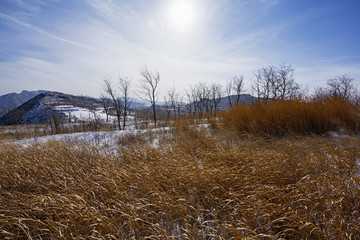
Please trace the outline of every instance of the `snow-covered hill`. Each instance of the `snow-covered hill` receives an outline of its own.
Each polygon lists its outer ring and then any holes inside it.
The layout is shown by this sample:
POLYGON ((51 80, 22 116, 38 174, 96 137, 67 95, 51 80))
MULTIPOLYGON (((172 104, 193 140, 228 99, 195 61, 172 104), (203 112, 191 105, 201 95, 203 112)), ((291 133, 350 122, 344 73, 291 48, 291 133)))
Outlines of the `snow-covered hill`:
MULTIPOLYGON (((6 114, 0 118, 0 125, 27 124, 45 123, 54 121, 54 118, 60 118, 69 122, 74 122, 94 120, 106 120, 107 118, 100 99, 83 96, 76 96, 59 92, 45 91, 40 91, 42 92, 24 103, 6 114)), ((147 101, 130 98, 131 103, 130 108, 135 109, 149 109, 151 104, 147 101)), ((109 116, 110 121, 114 120, 115 116, 109 116)))
POLYGON ((25 124, 32 124, 49 122, 54 120, 54 118, 67 118, 71 121, 78 121, 87 119, 92 115, 97 114, 101 114, 101 105, 98 99, 92 98, 91 97, 77 96, 56 92, 46 91, 48 92, 43 92, 16 108, 0 118, 0 125, 25 124))

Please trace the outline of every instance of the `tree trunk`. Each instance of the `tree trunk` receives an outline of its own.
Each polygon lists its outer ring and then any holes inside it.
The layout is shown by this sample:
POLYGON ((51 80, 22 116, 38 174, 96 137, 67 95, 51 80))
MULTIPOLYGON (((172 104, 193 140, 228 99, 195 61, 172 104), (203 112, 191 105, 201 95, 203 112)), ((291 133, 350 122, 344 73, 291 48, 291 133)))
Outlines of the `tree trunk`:
POLYGON ((156 112, 156 108, 154 103, 152 106, 153 112, 154 121, 155 127, 156 129, 157 125, 156 112))

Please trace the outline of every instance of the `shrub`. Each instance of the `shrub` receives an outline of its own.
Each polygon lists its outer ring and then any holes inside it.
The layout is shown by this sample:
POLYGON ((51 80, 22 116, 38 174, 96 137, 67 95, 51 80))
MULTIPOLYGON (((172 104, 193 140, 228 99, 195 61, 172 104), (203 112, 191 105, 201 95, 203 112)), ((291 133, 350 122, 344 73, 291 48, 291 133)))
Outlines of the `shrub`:
POLYGON ((134 132, 128 132, 130 133, 121 134, 118 138, 118 144, 121 146, 129 146, 146 144, 147 142, 143 134, 134 132))

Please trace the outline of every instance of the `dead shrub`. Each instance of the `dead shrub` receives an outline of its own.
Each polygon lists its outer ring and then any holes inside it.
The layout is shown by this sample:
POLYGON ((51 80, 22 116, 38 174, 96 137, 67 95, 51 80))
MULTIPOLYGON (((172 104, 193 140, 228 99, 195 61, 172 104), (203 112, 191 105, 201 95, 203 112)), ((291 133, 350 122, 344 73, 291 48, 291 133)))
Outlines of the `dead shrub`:
POLYGON ((118 138, 118 145, 123 146, 129 146, 146 144, 147 142, 147 141, 143 134, 134 132, 133 133, 129 133, 121 134, 118 138))

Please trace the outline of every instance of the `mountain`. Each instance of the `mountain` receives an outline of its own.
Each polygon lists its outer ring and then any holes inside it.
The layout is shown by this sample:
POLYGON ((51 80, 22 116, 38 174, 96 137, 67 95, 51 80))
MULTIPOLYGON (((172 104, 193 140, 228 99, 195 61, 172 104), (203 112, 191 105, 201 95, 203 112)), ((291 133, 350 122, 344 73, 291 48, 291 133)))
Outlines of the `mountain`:
POLYGON ((44 91, 6 114, 0 118, 0 125, 25 124, 29 124, 44 123, 53 120, 54 117, 69 117, 73 120, 79 120, 79 113, 83 113, 84 117, 90 115, 90 109, 95 110, 101 107, 99 100, 94 98, 81 96, 75 96, 57 92, 44 91))
MULTIPOLYGON (((237 95, 233 95, 224 97, 221 98, 217 98, 217 101, 219 101, 218 108, 220 109, 224 109, 230 107, 230 102, 234 105, 237 103, 237 95), (230 101, 229 102, 229 97, 230 99, 230 101)), ((239 96, 239 100, 238 103, 241 104, 250 104, 259 99, 249 94, 242 94, 239 96)), ((212 104, 212 101, 213 100, 205 98, 207 99, 203 99, 200 101, 196 101, 191 103, 192 105, 207 104, 212 104)))
POLYGON ((37 95, 45 91, 41 90, 35 91, 27 91, 25 90, 20 93, 11 93, 0 96, 0 117, 4 115, 7 112, 19 106, 37 95))
MULTIPOLYGON (((221 100, 219 104, 219 107, 222 108, 230 107, 229 99, 230 97, 230 100, 233 105, 236 104, 237 99, 237 95, 232 95, 228 97, 225 97, 221 98, 221 100)), ((249 94, 241 94, 239 98, 239 104, 250 104, 259 99, 249 94)))
MULTIPOLYGON (((61 118, 74 122, 92 120, 96 117, 98 119, 107 119, 107 117, 103 110, 102 104, 100 99, 83 96, 76 96, 59 92, 45 91, 40 91, 40 94, 37 95, 16 108, 10 111, 1 117, 0 118, 0 125, 27 124, 33 124, 51 122, 61 118)), ((132 102, 130 107, 133 109, 146 109, 150 108, 149 102, 131 98, 130 101, 132 102)), ((111 119, 116 118, 113 116, 107 116, 111 119)))

